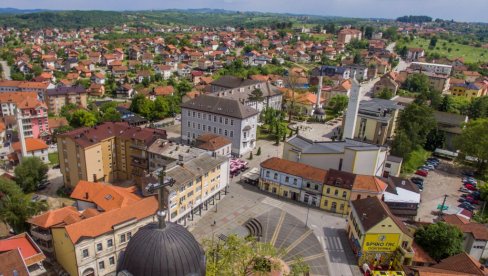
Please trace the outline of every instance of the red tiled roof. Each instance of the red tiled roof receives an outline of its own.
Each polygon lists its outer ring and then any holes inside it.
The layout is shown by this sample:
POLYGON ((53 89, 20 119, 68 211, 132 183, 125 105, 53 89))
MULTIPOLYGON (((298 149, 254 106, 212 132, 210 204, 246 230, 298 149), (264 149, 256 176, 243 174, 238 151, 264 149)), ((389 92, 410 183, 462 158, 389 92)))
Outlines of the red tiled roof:
MULTIPOLYGON (((27 152, 30 152, 39 150, 48 149, 48 147, 46 143, 41 139, 34 138, 28 137, 29 138, 25 138, 25 140, 27 152)), ((12 148, 17 152, 21 152, 21 144, 20 142, 16 142, 12 144, 12 148)))
POLYGON ((264 168, 273 170, 297 176, 323 183, 327 174, 327 171, 322 169, 299 163, 275 157, 266 160, 261 163, 261 167, 264 168))
POLYGON ((51 227, 55 225, 61 224, 69 215, 79 215, 79 214, 76 208, 72 206, 69 206, 49 211, 37 216, 30 218, 27 222, 34 225, 39 226, 46 229, 51 227))
POLYGON ((16 271, 18 276, 29 276, 27 268, 25 265, 22 257, 20 252, 17 248, 16 250, 11 250, 0 254, 0 275, 10 276, 10 275, 14 276, 13 271, 16 271))
POLYGON ((197 143, 196 147, 207 150, 212 151, 218 150, 219 149, 227 145, 231 144, 230 140, 223 136, 211 133, 206 133, 201 135, 196 138, 197 143))
POLYGON ((44 255, 28 234, 22 233, 17 235, 0 241, 0 252, 9 251, 15 249, 19 249, 23 259, 27 266, 28 266, 41 261, 45 259, 44 255))
POLYGON ((126 188, 110 185, 111 184, 91 182, 80 180, 71 194, 71 198, 83 201, 91 202, 106 211, 127 206, 141 200, 141 198, 134 193, 135 191, 133 187, 126 188))

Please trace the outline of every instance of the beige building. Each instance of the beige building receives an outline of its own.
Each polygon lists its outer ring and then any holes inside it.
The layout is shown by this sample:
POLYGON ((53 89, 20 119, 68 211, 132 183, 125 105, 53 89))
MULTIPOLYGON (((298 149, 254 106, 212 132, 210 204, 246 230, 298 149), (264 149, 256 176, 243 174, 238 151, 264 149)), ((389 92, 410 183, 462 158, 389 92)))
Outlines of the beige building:
POLYGON ((59 115, 63 106, 70 104, 73 104, 80 107, 85 108, 87 107, 87 92, 85 88, 81 86, 74 86, 72 87, 59 87, 52 89, 48 89, 45 93, 45 100, 48 106, 49 112, 56 115, 59 115))
POLYGON ((88 276, 105 275, 116 272, 116 267, 121 254, 124 250, 132 236, 143 226, 156 221, 155 214, 158 207, 158 203, 155 197, 148 197, 127 206, 91 216, 80 216, 82 217, 71 216, 66 218, 64 225, 52 227, 52 232, 53 244, 57 262, 71 275, 88 276))
POLYGON ((339 31, 338 36, 338 43, 346 44, 350 43, 353 39, 361 40, 362 36, 362 32, 360 30, 352 29, 343 29, 339 31))
POLYGON ((106 122, 104 124, 90 128, 81 128, 62 134, 57 137, 58 145, 58 153, 65 186, 70 187, 74 187, 80 180, 110 182, 117 180, 125 180, 130 179, 134 176, 143 176, 148 170, 147 147, 158 138, 166 138, 166 132, 162 130, 147 128, 131 127, 126 123, 118 122, 106 122))

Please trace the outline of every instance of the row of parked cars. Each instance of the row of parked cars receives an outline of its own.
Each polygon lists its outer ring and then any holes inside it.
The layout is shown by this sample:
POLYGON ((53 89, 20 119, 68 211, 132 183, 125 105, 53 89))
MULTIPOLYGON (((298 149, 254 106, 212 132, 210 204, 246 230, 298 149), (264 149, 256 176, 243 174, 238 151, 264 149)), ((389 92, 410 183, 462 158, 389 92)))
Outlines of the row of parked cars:
POLYGON ((436 169, 440 163, 440 159, 433 157, 431 157, 427 159, 423 165, 419 167, 415 173, 415 174, 419 176, 413 177, 412 176, 411 181, 415 184, 416 184, 420 191, 422 191, 424 187, 424 178, 421 177, 427 177, 429 173, 429 171, 436 169))
POLYGON ((459 190, 462 194, 458 200, 461 204, 458 206, 469 211, 475 210, 480 203, 480 192, 477 187, 478 181, 474 177, 472 172, 463 172, 462 185, 459 190))

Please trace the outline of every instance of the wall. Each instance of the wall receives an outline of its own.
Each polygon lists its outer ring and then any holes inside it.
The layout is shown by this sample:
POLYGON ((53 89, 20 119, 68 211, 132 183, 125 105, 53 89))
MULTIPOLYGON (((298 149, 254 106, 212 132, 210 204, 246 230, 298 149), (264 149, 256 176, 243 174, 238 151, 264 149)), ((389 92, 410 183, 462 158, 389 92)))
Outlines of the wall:
POLYGON ((64 228, 52 228, 53 244, 55 250, 56 260, 71 276, 78 275, 77 270, 75 251, 74 246, 68 236, 64 228))

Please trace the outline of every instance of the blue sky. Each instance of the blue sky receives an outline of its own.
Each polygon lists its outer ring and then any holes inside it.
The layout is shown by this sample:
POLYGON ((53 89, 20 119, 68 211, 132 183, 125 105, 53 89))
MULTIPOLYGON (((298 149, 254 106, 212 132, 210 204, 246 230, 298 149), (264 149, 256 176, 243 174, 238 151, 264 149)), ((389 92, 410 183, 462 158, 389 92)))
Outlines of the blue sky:
POLYGON ((179 8, 183 9, 190 8, 215 8, 242 11, 286 12, 292 13, 360 17, 372 17, 395 18, 402 15, 428 15, 434 18, 453 19, 458 21, 479 22, 488 22, 488 0, 136 0, 14 0, 2 0, 0 7, 9 7, 25 9, 39 8, 48 9, 74 9, 91 10, 95 9, 110 10, 137 10, 158 9, 179 8))

